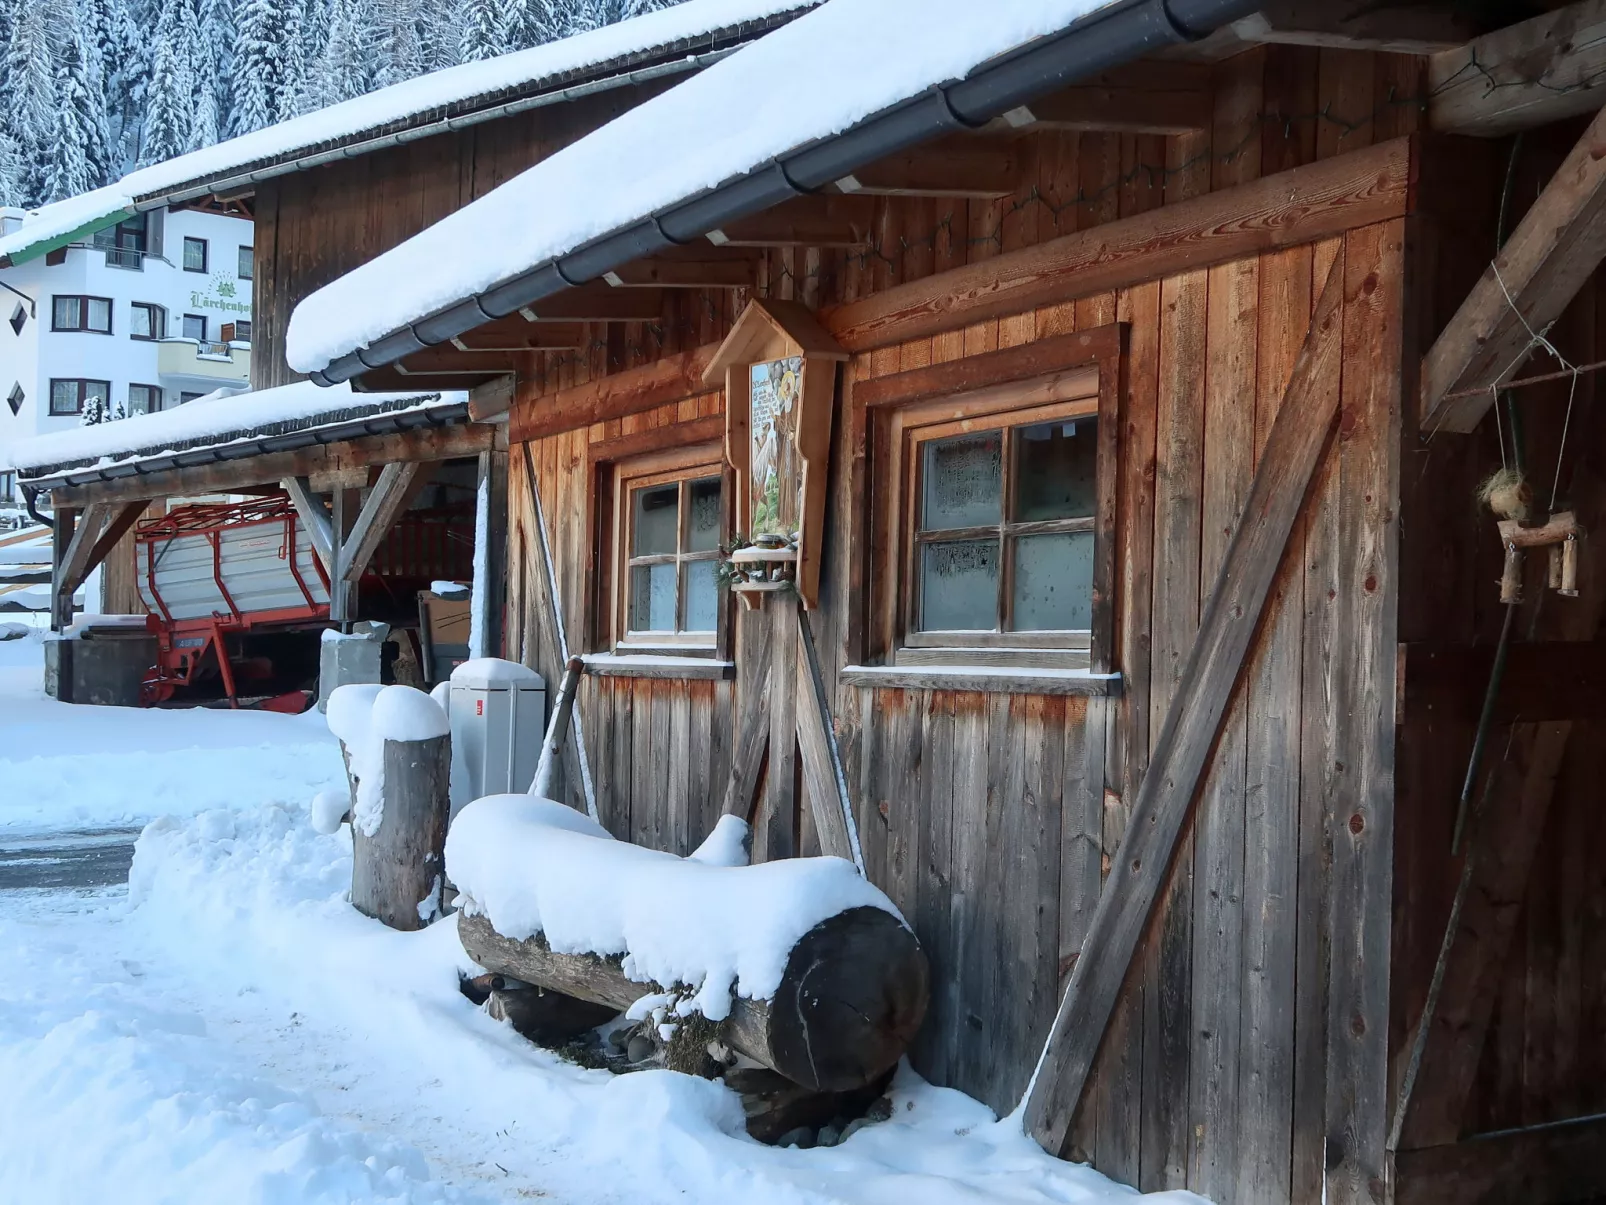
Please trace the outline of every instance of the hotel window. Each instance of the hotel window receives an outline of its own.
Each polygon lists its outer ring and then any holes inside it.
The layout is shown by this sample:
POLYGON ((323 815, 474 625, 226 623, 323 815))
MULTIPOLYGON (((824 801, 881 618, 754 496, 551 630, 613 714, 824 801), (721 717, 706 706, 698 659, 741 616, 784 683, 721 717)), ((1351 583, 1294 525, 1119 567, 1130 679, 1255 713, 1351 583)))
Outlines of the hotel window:
POLYGON ((112 330, 112 304, 111 299, 87 296, 55 295, 52 304, 52 330, 63 332, 81 332, 110 334, 112 330))
POLYGON ((15 306, 9 322, 15 334, 20 336, 26 324, 28 317, 28 310, 19 302, 15 306))
POLYGON ((237 252, 237 277, 242 280, 252 280, 254 276, 254 248, 250 246, 239 246, 237 252))
POLYGON ((87 399, 96 398, 104 405, 108 402, 110 394, 110 382, 101 380, 75 379, 52 379, 50 386, 50 398, 49 413, 54 416, 70 416, 82 413, 87 399))
POLYGON ((165 339, 167 332, 167 313, 163 307, 152 303, 134 302, 131 307, 130 338, 137 340, 156 340, 165 339))
POLYGON ((105 249, 105 261, 108 266, 131 270, 142 270, 148 247, 147 237, 148 219, 146 214, 140 214, 97 232, 94 236, 94 246, 105 249))
POLYGON ((129 415, 155 413, 162 409, 163 392, 159 386, 139 384, 130 384, 129 389, 128 411, 129 415))
POLYGON ((26 397, 25 393, 19 383, 15 383, 7 396, 7 403, 13 415, 19 414, 26 397))
POLYGON ((184 314, 183 319, 183 337, 201 342, 207 341, 208 323, 206 316, 190 314, 184 314))
POLYGON ((182 266, 185 271, 203 273, 208 272, 208 242, 204 239, 185 236, 183 240, 182 259, 182 266))
POLYGON ((185 391, 180 393, 180 404, 186 404, 205 396, 202 392, 198 392, 185 391))

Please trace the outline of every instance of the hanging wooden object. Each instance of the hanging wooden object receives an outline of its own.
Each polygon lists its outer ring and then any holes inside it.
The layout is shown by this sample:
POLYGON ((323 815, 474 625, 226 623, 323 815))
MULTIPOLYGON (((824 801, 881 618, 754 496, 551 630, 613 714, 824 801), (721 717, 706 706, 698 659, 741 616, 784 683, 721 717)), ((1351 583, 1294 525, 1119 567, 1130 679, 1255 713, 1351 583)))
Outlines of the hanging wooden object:
POLYGON ((1511 605, 1522 601, 1521 579, 1524 549, 1544 547, 1547 551, 1547 587, 1566 597, 1576 597, 1578 593, 1579 538, 1584 534, 1573 511, 1554 513, 1543 526, 1524 527, 1515 519, 1501 520, 1498 525, 1505 555, 1500 594, 1501 603, 1511 605))
POLYGON ((754 299, 739 318, 705 372, 705 384, 724 384, 726 417, 725 457, 736 477, 736 526, 750 543, 732 554, 732 588, 748 607, 756 607, 765 596, 794 589, 806 610, 817 606, 837 365, 849 357, 806 306, 786 300, 754 299))

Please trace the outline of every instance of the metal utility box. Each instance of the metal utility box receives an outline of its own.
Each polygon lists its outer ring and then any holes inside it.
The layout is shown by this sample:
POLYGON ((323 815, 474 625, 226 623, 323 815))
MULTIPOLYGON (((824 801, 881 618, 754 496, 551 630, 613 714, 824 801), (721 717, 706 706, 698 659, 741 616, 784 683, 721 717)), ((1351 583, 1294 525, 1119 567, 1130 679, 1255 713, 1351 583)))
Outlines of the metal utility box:
POLYGON ((467 775, 466 791, 453 790, 453 814, 464 803, 490 794, 527 792, 533 781, 541 751, 546 719, 546 686, 540 675, 523 665, 495 658, 482 658, 463 663, 451 673, 449 714, 455 762, 460 753, 462 769, 467 775))

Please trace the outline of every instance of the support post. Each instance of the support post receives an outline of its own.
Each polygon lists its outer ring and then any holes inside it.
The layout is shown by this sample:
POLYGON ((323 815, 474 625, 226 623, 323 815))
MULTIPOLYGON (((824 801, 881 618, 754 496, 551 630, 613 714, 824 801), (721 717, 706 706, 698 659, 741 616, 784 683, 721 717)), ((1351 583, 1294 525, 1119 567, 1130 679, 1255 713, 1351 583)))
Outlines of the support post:
POLYGON ((52 573, 50 603, 50 627, 53 632, 61 632, 71 626, 73 614, 72 590, 64 590, 64 570, 73 541, 78 520, 78 512, 64 508, 56 508, 52 533, 52 573))

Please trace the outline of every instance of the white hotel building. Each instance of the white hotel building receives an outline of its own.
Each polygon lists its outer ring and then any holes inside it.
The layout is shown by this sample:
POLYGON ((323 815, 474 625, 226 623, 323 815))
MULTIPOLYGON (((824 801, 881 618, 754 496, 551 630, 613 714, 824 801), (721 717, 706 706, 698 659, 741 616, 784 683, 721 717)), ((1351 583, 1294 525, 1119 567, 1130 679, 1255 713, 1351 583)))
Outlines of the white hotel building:
MULTIPOLYGON (((225 386, 245 387, 249 379, 253 224, 242 218, 192 209, 156 209, 93 232, 78 232, 38 243, 0 262, 0 455, 0 506, 16 493, 8 449, 21 438, 79 425, 86 406, 97 400, 112 413, 142 413, 175 406, 225 386)), ((0 209, 0 238, 23 231, 30 215, 18 209, 0 209)))

